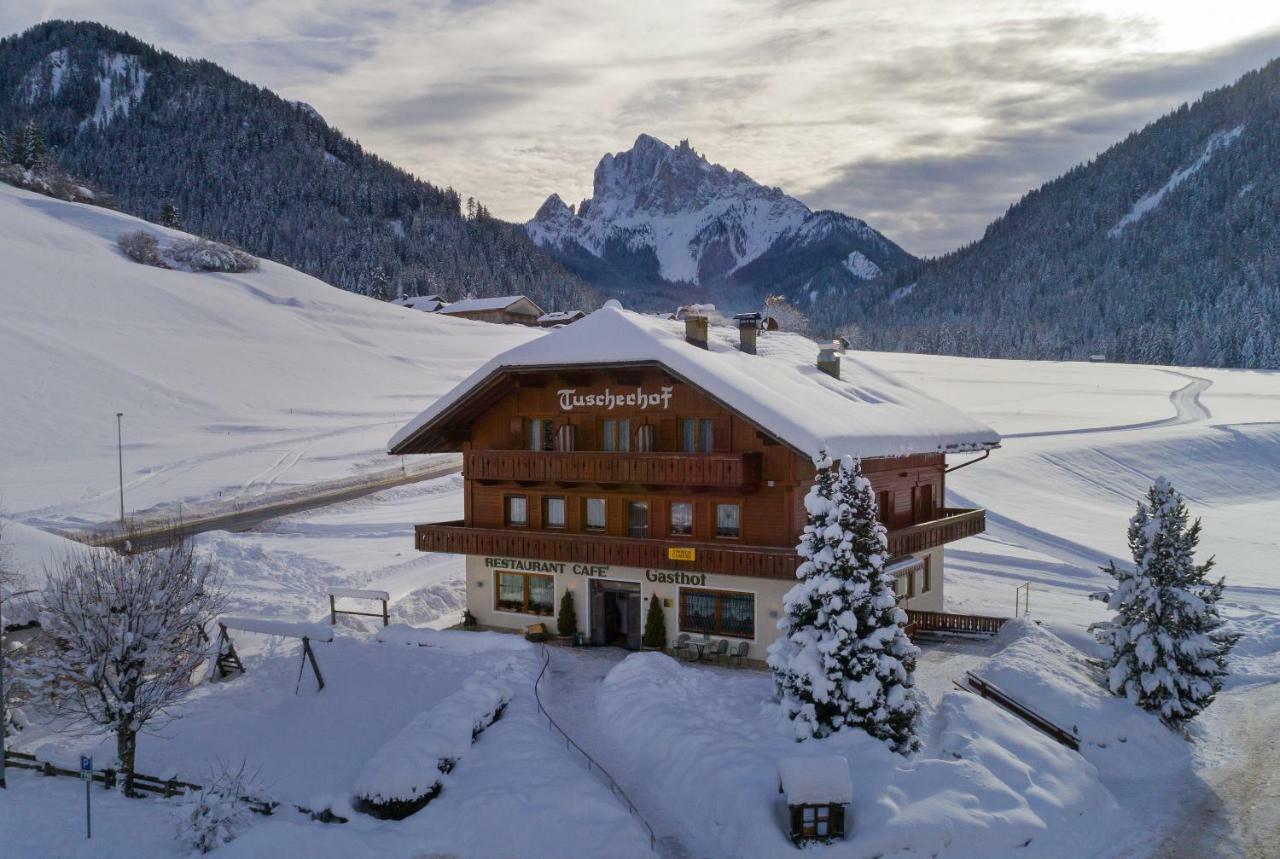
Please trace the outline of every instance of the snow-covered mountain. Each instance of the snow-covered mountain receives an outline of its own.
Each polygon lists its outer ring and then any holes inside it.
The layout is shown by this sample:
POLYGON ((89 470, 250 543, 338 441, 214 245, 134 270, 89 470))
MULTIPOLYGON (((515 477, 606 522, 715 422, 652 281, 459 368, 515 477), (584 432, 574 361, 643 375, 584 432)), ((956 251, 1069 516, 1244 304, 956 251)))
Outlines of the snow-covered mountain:
POLYGON ((675 147, 642 133, 629 151, 604 155, 595 170, 593 196, 574 208, 553 193, 525 226, 531 238, 607 293, 622 293, 634 304, 666 305, 671 297, 714 297, 733 307, 754 305, 764 292, 781 292, 805 306, 830 289, 845 289, 913 261, 912 257, 863 221, 832 211, 814 211, 778 188, 761 185, 742 172, 711 163, 683 140, 675 147))

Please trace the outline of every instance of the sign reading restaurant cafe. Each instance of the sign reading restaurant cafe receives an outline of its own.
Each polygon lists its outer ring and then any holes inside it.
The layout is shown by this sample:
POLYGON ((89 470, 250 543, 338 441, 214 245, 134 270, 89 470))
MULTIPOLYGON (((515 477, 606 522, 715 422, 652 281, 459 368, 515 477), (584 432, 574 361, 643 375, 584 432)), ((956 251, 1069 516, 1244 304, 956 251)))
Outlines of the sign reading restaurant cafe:
MULTIPOLYGON (((612 568, 608 565, 591 565, 574 563, 545 561, 533 559, 520 559, 496 557, 484 557, 484 566, 489 569, 562 575, 568 573, 575 575, 597 578, 611 578, 612 568)), ((706 586, 706 574, 647 569, 643 572, 645 579, 652 583, 675 584, 695 586, 706 586)))

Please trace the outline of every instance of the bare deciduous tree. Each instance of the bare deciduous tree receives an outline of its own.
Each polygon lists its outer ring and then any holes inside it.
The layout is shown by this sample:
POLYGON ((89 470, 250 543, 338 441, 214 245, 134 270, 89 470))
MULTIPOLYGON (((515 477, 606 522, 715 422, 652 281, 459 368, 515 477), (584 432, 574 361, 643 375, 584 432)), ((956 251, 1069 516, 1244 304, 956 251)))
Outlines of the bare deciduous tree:
POLYGON ((222 607, 222 595, 209 565, 197 557, 189 540, 179 537, 175 528, 174 536, 157 550, 124 555, 102 550, 71 555, 50 569, 42 597, 42 623, 55 645, 39 663, 40 686, 53 713, 71 719, 71 724, 107 727, 116 734, 118 760, 125 792, 131 794, 138 733, 146 727, 156 728, 172 717, 171 708, 190 688, 192 675, 209 655, 205 627, 222 607))

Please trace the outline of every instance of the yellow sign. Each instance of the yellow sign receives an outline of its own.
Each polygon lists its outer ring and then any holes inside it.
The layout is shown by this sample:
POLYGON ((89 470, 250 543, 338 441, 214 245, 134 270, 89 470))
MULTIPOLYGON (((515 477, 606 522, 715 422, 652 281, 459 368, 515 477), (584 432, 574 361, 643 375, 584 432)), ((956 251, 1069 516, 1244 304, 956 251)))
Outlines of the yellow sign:
POLYGON ((667 552, 669 560, 690 561, 696 561, 696 549, 689 547, 669 547, 667 552))

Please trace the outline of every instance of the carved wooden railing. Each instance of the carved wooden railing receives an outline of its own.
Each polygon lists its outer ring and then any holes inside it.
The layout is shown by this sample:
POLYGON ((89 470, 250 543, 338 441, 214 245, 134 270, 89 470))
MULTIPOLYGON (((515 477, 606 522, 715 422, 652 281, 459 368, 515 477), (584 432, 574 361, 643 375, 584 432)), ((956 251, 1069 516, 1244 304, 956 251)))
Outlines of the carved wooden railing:
POLYGON ((945 508, 939 511, 940 518, 906 527, 891 529, 888 534, 890 555, 895 557, 921 551, 985 532, 985 509, 945 508))
POLYGON ((595 565, 612 565, 765 578, 793 579, 799 559, 793 548, 681 542, 575 533, 558 533, 514 529, 466 527, 460 522, 416 526, 416 547, 422 551, 535 559, 595 565), (693 550, 693 560, 674 560, 667 555, 670 548, 693 550))
POLYGON ((761 458, 759 453, 653 453, 518 451, 482 450, 465 453, 464 476, 478 480, 546 482, 576 482, 602 484, 664 485, 745 487, 758 483, 761 478, 761 458))

